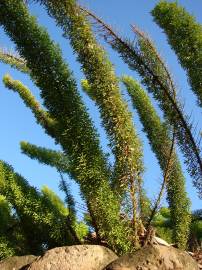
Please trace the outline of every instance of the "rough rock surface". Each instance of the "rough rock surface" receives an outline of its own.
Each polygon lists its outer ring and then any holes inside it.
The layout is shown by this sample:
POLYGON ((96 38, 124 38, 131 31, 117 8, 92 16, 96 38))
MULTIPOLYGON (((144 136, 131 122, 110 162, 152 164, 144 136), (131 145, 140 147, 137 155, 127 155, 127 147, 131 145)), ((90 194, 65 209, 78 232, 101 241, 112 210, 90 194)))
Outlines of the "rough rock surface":
POLYGON ((107 248, 102 246, 94 245, 76 245, 72 246, 61 247, 55 248, 48 251, 42 256, 40 257, 27 268, 29 270, 87 270, 102 270, 107 265, 111 262, 118 258, 116 254, 107 248))
POLYGON ((163 246, 159 245, 151 245, 142 249, 130 254, 125 255, 119 258, 107 266, 104 270, 199 270, 197 263, 193 260, 191 256, 185 252, 179 250, 172 247, 163 246))
POLYGON ((23 267, 32 263, 37 257, 32 255, 27 255, 25 256, 15 256, 4 259, 5 260, 0 261, 0 270, 19 270, 23 267))

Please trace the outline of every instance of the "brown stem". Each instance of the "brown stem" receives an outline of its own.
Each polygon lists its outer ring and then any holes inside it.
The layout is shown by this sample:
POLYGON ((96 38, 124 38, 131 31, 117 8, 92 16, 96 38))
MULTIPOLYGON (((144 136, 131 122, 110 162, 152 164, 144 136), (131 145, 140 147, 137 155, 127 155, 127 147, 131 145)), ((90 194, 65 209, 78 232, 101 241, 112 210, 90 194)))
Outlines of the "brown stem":
POLYGON ((74 229, 71 224, 72 222, 70 217, 68 215, 66 218, 66 225, 68 229, 68 230, 71 234, 74 240, 74 244, 82 244, 81 240, 79 239, 74 229))
POLYGON ((152 43, 152 41, 146 36, 144 32, 140 31, 137 27, 138 26, 132 25, 131 24, 132 31, 139 36, 146 41, 148 46, 149 46, 151 50, 153 50, 156 55, 157 58, 166 73, 168 79, 173 93, 173 96, 176 102, 176 92, 173 80, 172 79, 170 73, 166 67, 164 62, 162 60, 152 43))

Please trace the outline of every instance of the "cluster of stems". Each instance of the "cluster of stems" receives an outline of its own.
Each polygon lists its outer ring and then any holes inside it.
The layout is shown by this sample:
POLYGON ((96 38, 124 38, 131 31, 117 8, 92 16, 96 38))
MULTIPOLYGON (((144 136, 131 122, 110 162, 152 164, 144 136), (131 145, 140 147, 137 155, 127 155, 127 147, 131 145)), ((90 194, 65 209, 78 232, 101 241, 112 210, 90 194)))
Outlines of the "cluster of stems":
MULTIPOLYGON (((24 223, 24 230, 29 240, 30 227, 29 222, 38 226, 35 232, 40 233, 41 228, 46 231, 44 238, 49 248, 67 243, 81 243, 76 231, 76 215, 75 202, 64 177, 66 173, 79 184, 81 194, 87 206, 89 215, 99 243, 103 241, 118 254, 129 252, 140 247, 139 233, 144 224, 149 227, 158 209, 165 186, 170 210, 173 235, 173 240, 179 248, 185 249, 189 235, 190 223, 190 203, 185 188, 185 181, 175 147, 175 139, 185 156, 189 171, 200 194, 202 190, 202 163, 200 150, 193 135, 191 126, 179 100, 174 82, 164 62, 150 39, 133 25, 132 29, 137 41, 133 42, 121 37, 95 15, 79 6, 76 0, 34 0, 45 6, 49 14, 63 30, 64 37, 68 38, 86 79, 82 81, 82 88, 92 99, 99 109, 103 127, 105 128, 115 160, 113 167, 109 165, 107 158, 100 145, 99 137, 77 88, 77 84, 67 63, 63 60, 60 49, 50 38, 46 30, 39 26, 35 18, 30 15, 27 7, 23 0, 0 0, 0 24, 15 44, 19 55, 0 50, 0 61, 29 75, 39 90, 43 101, 42 105, 37 101, 30 90, 22 82, 13 79, 8 73, 2 80, 7 88, 18 93, 26 106, 30 108, 37 121, 62 149, 60 152, 23 142, 21 144, 22 152, 42 163, 56 168, 61 177, 60 188, 66 195, 65 201, 69 209, 64 208, 62 202, 47 188, 43 188, 41 193, 31 186, 6 163, 0 161, 0 192, 12 205, 24 223), (148 199, 143 189, 143 156, 142 145, 137 133, 127 104, 120 93, 119 80, 116 76, 113 66, 104 50, 96 40, 86 14, 99 24, 106 40, 119 54, 132 70, 137 71, 142 78, 142 82, 157 101, 166 121, 160 119, 148 96, 137 82, 130 77, 125 76, 121 78, 139 115, 152 149, 157 158, 164 177, 163 184, 153 210, 150 209, 148 199)), ((170 4, 162 0, 152 12, 156 20, 165 30, 173 47, 176 51, 183 66, 187 69, 193 89, 198 96, 200 105, 202 102, 201 89, 200 70, 194 73, 195 63, 201 66, 201 29, 187 13, 176 4, 170 4), (180 36, 186 28, 189 34, 182 45, 179 41, 180 36), (186 22, 185 27, 176 14, 186 22), (193 48, 188 45, 193 41, 193 48), (172 21, 172 25, 167 23, 172 21), (171 31, 174 26, 175 31, 171 31)), ((38 250, 38 242, 31 245, 38 250)), ((0 247, 3 240, 0 237, 0 247)), ((5 241, 5 246, 10 244, 5 241)))
POLYGON ((167 176, 164 180, 167 188, 167 197, 169 205, 173 230, 173 239, 176 244, 181 248, 186 248, 186 244, 189 236, 190 216, 190 202, 187 196, 185 188, 185 180, 179 160, 175 151, 172 154, 171 158, 171 162, 169 170, 167 168, 170 153, 170 149, 172 149, 172 140, 169 134, 169 129, 166 124, 162 122, 156 111, 153 106, 149 97, 146 93, 136 81, 132 78, 127 76, 123 76, 122 81, 126 87, 128 92, 131 97, 134 107, 137 111, 140 117, 141 123, 143 124, 144 130, 148 138, 153 151, 157 158, 162 171, 163 172, 169 171, 168 172, 167 176))
POLYGON ((75 179, 80 186, 81 191, 87 203, 96 231, 102 238, 107 239, 109 246, 118 252, 123 252, 131 249, 131 243, 127 237, 129 229, 121 220, 119 215, 120 207, 120 202, 110 185, 109 178, 109 171, 105 157, 99 145, 98 135, 93 126, 86 109, 77 90, 76 84, 71 72, 61 57, 61 53, 57 46, 51 41, 48 34, 43 28, 39 27, 35 19, 29 15, 27 8, 23 2, 24 1, 10 0, 0 2, 0 22, 3 26, 5 31, 15 43, 20 54, 27 61, 27 66, 30 70, 30 75, 36 85, 39 87, 42 99, 50 117, 56 121, 56 125, 55 132, 49 132, 49 128, 45 127, 47 132, 54 137, 55 141, 61 145, 65 154, 69 157, 73 174, 75 179))

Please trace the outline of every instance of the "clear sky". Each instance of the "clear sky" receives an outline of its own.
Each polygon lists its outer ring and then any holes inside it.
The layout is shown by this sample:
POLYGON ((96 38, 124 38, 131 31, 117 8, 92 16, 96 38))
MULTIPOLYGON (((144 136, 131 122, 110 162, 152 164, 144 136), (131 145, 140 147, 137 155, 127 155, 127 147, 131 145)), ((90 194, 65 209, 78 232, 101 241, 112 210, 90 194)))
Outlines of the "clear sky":
MULTIPOLYGON (((59 149, 51 138, 46 135, 41 127, 36 122, 31 112, 25 106, 17 94, 11 92, 4 87, 1 79, 0 84, 0 117, 1 121, 0 146, 0 158, 12 165, 16 171, 23 175, 31 184, 39 188, 45 184, 54 190, 63 198, 63 194, 58 189, 59 176, 55 169, 40 164, 36 161, 30 159, 21 153, 19 145, 20 140, 27 141, 34 144, 55 149, 59 149)), ((166 41, 166 37, 158 26, 153 21, 150 12, 158 1, 156 0, 127 0, 123 1, 119 0, 82 0, 81 3, 86 6, 100 16, 107 22, 114 26, 121 34, 132 38, 132 34, 130 30, 130 24, 135 24, 141 29, 147 32, 155 42, 162 56, 163 56, 173 75, 179 90, 179 95, 185 104, 185 109, 188 114, 192 113, 194 122, 198 124, 198 128, 202 130, 201 115, 201 111, 195 106, 196 100, 189 87, 185 73, 178 63, 175 54, 170 48, 166 41)), ((80 89, 80 80, 83 76, 80 70, 80 65, 76 61, 68 41, 62 37, 62 31, 56 27, 54 20, 49 18, 42 6, 35 4, 30 4, 29 7, 32 14, 37 16, 39 23, 47 28, 50 35, 61 46, 64 58, 68 62, 76 78, 80 89)), ((155 194, 159 190, 162 177, 157 161, 149 146, 146 138, 141 130, 142 126, 135 111, 133 111, 129 100, 129 107, 132 111, 134 116, 134 122, 144 146, 145 176, 144 174, 145 187, 151 199, 155 199, 155 194)), ((97 109, 88 97, 82 93, 83 98, 88 108, 95 125, 98 129, 103 149, 109 152, 108 143, 105 132, 100 124, 99 113, 97 109)), ((19 79, 31 89, 36 98, 42 102, 39 96, 39 91, 28 77, 4 64, 0 63, 0 74, 1 78, 6 73, 10 73, 14 79, 19 79)), ((140 81, 140 78, 126 66, 110 48, 101 41, 108 51, 111 61, 114 63, 117 75, 127 74, 133 76, 140 81)), ((179 3, 195 16, 198 22, 202 23, 202 0, 180 0, 179 3)), ((190 178, 186 172, 184 164, 183 169, 185 173, 187 189, 192 202, 192 209, 202 208, 202 203, 198 198, 195 190, 192 186, 190 178)), ((10 49, 15 49, 15 46, 4 33, 2 28, 0 28, 0 46, 10 49)), ((71 182, 72 190, 79 202, 78 189, 75 184, 71 182)), ((128 100, 128 96, 124 93, 124 97, 128 100)))

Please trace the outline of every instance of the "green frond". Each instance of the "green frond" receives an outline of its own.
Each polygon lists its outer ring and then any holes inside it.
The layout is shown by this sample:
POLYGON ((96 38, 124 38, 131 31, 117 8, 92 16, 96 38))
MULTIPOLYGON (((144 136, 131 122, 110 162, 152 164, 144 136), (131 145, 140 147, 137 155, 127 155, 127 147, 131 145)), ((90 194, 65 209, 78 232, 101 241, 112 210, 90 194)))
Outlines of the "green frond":
POLYGON ((151 12, 152 13, 154 20, 163 30, 167 36, 168 41, 171 46, 175 51, 182 66, 187 72, 188 78, 193 91, 197 96, 198 100, 198 104, 202 107, 202 55, 202 25, 196 22, 196 18, 190 14, 182 7, 176 2, 160 1, 151 12))
POLYGON ((41 191, 43 196, 50 201, 51 204, 52 202, 53 207, 56 207, 60 213, 61 215, 66 216, 68 215, 68 210, 65 206, 63 201, 61 200, 57 194, 50 189, 49 190, 48 186, 42 186, 41 191))
POLYGON ((40 163, 48 165, 52 167, 55 167, 60 174, 61 179, 59 185, 60 189, 65 193, 65 201, 70 212, 69 214, 71 215, 74 220, 76 215, 76 214, 74 198, 71 194, 69 187, 62 174, 63 173, 69 174, 75 181, 74 176, 71 169, 70 162, 68 158, 64 153, 57 151, 34 145, 27 142, 21 142, 20 144, 22 153, 28 155, 31 159, 35 159, 39 161, 40 163))
POLYGON ((56 123, 55 124, 55 120, 50 117, 47 112, 43 109, 42 108, 39 103, 32 94, 30 90, 18 80, 13 80, 11 76, 8 74, 7 74, 3 77, 3 81, 6 87, 11 90, 18 93, 26 105, 28 107, 31 109, 36 118, 38 123, 39 123, 43 126, 48 128, 49 130, 53 130, 54 127, 56 123))
POLYGON ((52 167, 54 167, 59 171, 65 173, 69 173, 71 174, 70 162, 68 158, 64 153, 50 149, 42 147, 40 147, 36 145, 28 143, 29 142, 22 141, 20 144, 21 149, 22 153, 27 155, 28 156, 32 159, 35 159, 39 161, 40 163, 48 165, 52 167))
POLYGON ((30 71, 26 64, 26 63, 25 59, 24 59, 15 53, 14 53, 11 51, 10 51, 0 48, 0 62, 7 64, 8 64, 12 67, 15 68, 20 71, 24 73, 30 73, 30 71))

